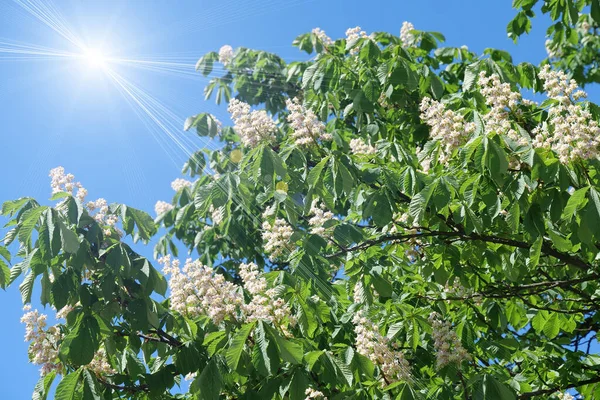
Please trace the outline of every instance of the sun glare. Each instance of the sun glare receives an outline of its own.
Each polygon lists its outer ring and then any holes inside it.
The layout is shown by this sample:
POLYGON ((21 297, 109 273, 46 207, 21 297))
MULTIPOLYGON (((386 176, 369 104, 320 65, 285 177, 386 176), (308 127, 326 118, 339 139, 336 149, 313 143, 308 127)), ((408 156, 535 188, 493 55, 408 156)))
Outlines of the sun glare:
POLYGON ((90 67, 97 68, 101 68, 105 67, 107 60, 105 56, 99 49, 89 48, 84 51, 83 56, 84 60, 90 67))

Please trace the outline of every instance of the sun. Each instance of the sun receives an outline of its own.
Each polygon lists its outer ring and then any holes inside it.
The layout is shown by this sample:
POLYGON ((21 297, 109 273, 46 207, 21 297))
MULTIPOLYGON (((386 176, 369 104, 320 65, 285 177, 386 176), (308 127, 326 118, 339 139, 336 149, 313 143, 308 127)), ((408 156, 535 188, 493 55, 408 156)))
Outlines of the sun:
POLYGON ((93 48, 86 48, 83 53, 82 56, 84 60, 90 67, 97 68, 104 68, 108 60, 106 56, 102 52, 101 50, 93 48))

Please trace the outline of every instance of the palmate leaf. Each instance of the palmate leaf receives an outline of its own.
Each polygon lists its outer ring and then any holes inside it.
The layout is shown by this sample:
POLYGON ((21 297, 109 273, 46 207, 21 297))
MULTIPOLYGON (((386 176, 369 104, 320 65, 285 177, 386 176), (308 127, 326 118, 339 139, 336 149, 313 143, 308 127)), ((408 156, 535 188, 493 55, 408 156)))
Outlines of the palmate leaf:
POLYGON ((82 372, 82 369, 79 369, 74 372, 63 376, 56 389, 55 400, 76 400, 78 395, 76 390, 78 385, 79 385, 82 372))
POLYGON ((230 346, 226 353, 226 357, 227 363, 231 369, 235 371, 238 367, 239 362, 246 342, 250 334, 254 328, 257 322, 252 322, 244 325, 238 330, 234 336, 230 346))

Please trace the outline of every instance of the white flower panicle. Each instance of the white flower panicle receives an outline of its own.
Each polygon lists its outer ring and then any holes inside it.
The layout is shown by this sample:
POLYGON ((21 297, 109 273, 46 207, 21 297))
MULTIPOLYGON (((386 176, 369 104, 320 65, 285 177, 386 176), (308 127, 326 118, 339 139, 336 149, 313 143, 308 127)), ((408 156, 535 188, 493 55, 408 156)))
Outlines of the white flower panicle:
POLYGON ((87 367, 91 370, 98 376, 114 375, 118 372, 112 367, 108 361, 108 357, 104 348, 100 348, 95 354, 94 357, 87 367))
POLYGON ((52 326, 48 328, 46 322, 47 316, 36 310, 31 311, 31 306, 27 304, 24 308, 25 313, 21 319, 21 323, 25 323, 25 341, 31 342, 29 346, 28 352, 31 363, 41 366, 40 372, 42 376, 54 370, 61 374, 63 368, 58 359, 58 342, 62 339, 62 335, 57 326, 52 326))
POLYGON ((243 144, 250 147, 254 147, 261 142, 271 142, 275 140, 275 135, 277 131, 277 125, 269 116, 265 110, 259 110, 251 111, 250 105, 236 99, 231 99, 228 106, 228 111, 231 115, 231 118, 234 122, 234 129, 239 136, 243 144))
POLYGON ((323 45, 328 46, 334 43, 334 42, 330 37, 326 35, 325 31, 317 27, 313 29, 312 28, 312 33, 321 41, 323 45))
POLYGON ((352 139, 349 144, 352 154, 357 155, 372 155, 376 153, 377 149, 373 146, 358 138, 352 139))
POLYGON ((168 284, 171 290, 170 308, 191 318, 195 318, 201 315, 206 315, 217 325, 226 319, 237 320, 240 308, 243 303, 243 297, 235 284, 226 280, 224 276, 215 272, 212 268, 204 265, 197 260, 187 259, 183 268, 180 268, 180 260, 174 260, 168 255, 160 258, 158 262, 163 265, 163 271, 166 275, 170 275, 168 284))
POLYGON ((438 313, 434 312, 430 314, 429 321, 432 325, 433 330, 432 335, 434 342, 434 347, 436 351, 437 368, 440 369, 449 364, 454 363, 460 364, 463 361, 467 361, 471 360, 471 356, 463 346, 449 322, 443 321, 438 313))
POLYGON ((318 235, 324 235, 326 231, 324 224, 328 221, 334 218, 334 214, 326 208, 324 204, 318 201, 318 199, 314 199, 311 205, 310 213, 312 216, 308 222, 310 227, 310 233, 318 235))
POLYGON ((268 259, 273 260, 284 255, 290 242, 290 239, 293 233, 292 227, 288 224, 286 220, 281 218, 276 218, 272 225, 269 221, 264 221, 262 226, 263 230, 262 236, 264 243, 265 241, 264 248, 265 252, 270 254, 268 259))
MULTIPOLYGON (((53 326, 47 327, 47 315, 39 313, 38 309, 32 311, 30 304, 23 307, 25 313, 21 319, 21 323, 25 323, 25 341, 31 342, 28 351, 31 363, 41 366, 40 373, 43 376, 54 370, 61 375, 64 369, 58 358, 59 346, 59 342, 64 338, 58 324, 53 326)), ((117 372, 109 365, 106 351, 102 348, 95 353, 94 357, 87 367, 97 375, 111 375, 117 372)), ((67 305, 55 314, 57 319, 64 319, 74 307, 67 305)))
POLYGON ((409 365, 402 352, 391 347, 388 338, 381 335, 377 327, 370 320, 365 317, 363 309, 354 315, 353 322, 355 324, 356 344, 356 349, 358 353, 370 359, 375 365, 379 366, 388 383, 392 383, 396 381, 408 380, 410 377, 409 365))
POLYGON ((294 326, 296 322, 295 318, 292 316, 290 307, 285 303, 284 299, 277 296, 277 291, 273 288, 267 289, 267 282, 260 272, 256 264, 253 263, 241 264, 239 268, 239 274, 242 279, 244 288, 252 297, 250 303, 242 305, 246 321, 264 320, 270 322, 275 326, 279 327, 283 332, 289 335, 287 328, 288 324, 294 326))
POLYGON ((190 181, 182 178, 178 178, 171 182, 171 187, 176 193, 186 187, 191 187, 194 183, 190 181))
POLYGON ((307 388, 305 392, 306 398, 305 396, 305 400, 327 400, 327 398, 322 392, 312 388, 307 388))
POLYGON ((216 225, 221 225, 219 224, 223 221, 224 215, 224 207, 218 207, 216 208, 211 204, 209 208, 210 216, 213 226, 216 225))
MULTIPOLYGON (((345 33, 346 35, 346 39, 347 43, 355 41, 361 38, 370 38, 365 31, 361 30, 361 26, 357 26, 353 28, 348 28, 345 33)), ((351 54, 356 54, 359 52, 360 48, 355 46, 350 51, 351 54)))
POLYGON ((223 45, 220 49, 218 53, 218 60, 225 65, 229 64, 233 58, 234 54, 232 46, 228 45, 223 45))
POLYGON ((597 158, 600 154, 598 148, 600 144, 600 128, 597 121, 593 119, 591 113, 576 102, 581 99, 586 97, 586 93, 578 89, 576 82, 568 77, 561 71, 551 71, 547 64, 539 73, 539 77, 544 80, 544 88, 552 99, 557 100, 559 104, 553 106, 548 110, 549 118, 547 123, 537 127, 531 132, 535 135, 532 144, 535 147, 552 149, 558 156, 560 161, 565 164, 576 160, 597 158))
POLYGON ((174 207, 173 205, 167 202, 163 201, 158 201, 155 205, 155 213, 159 216, 167 212, 172 210, 174 207))
POLYGON ((50 171, 52 192, 55 193, 63 191, 73 195, 73 191, 77 188, 78 189, 75 195, 76 198, 83 204, 90 214, 98 223, 114 227, 118 221, 119 217, 113 214, 109 214, 109 209, 107 201, 105 199, 101 198, 94 201, 89 201, 86 205, 85 201, 88 191, 82 186, 80 182, 74 182, 75 178, 73 174, 65 174, 64 168, 59 166, 50 171))
POLYGON ((401 27, 400 34, 400 39, 405 48, 406 47, 414 43, 415 39, 415 38, 414 34, 410 31, 416 30, 413 24, 407 21, 404 21, 401 27))
MULTIPOLYGON (((51 183, 52 193, 53 194, 60 192, 66 192, 73 195, 74 190, 82 188, 81 182, 75 182, 74 180, 75 178, 73 174, 65 174, 64 167, 60 166, 50 170, 51 183)), ((86 193, 85 188, 83 193, 86 193)))
POLYGON ((495 132, 499 134, 505 134, 515 141, 519 141, 519 137, 516 131, 512 127, 508 115, 508 111, 515 108, 522 99, 520 93, 512 91, 510 84, 501 82, 500 78, 498 74, 493 74, 488 77, 485 71, 480 71, 478 81, 480 87, 480 91, 486 100, 486 104, 490 107, 490 111, 486 114, 481 117, 483 117, 487 133, 495 132))
POLYGON ((445 108, 443 104, 428 97, 424 97, 420 105, 421 117, 425 123, 431 127, 430 133, 431 139, 439 141, 442 145, 442 153, 440 156, 440 163, 447 164, 454 151, 466 143, 476 127, 474 123, 470 122, 465 122, 463 115, 445 108))
POLYGON ((287 117, 287 119, 291 126, 293 131, 291 135, 297 145, 301 146, 316 143, 317 138, 324 141, 332 140, 331 134, 325 132, 325 124, 319 120, 312 110, 306 108, 301 105, 296 97, 292 100, 286 98, 286 103, 287 107, 290 112, 287 117))

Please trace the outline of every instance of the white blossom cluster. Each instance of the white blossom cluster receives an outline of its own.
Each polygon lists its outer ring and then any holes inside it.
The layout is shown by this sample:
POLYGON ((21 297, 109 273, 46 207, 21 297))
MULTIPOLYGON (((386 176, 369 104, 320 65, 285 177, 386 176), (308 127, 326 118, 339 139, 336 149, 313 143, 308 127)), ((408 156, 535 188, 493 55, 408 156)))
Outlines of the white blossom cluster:
POLYGON ((415 40, 415 36, 410 32, 416 29, 415 28, 413 24, 407 21, 404 21, 401 27, 400 34, 400 39, 403 45, 406 47, 413 44, 415 40))
POLYGON ((290 112, 287 117, 287 119, 293 129, 291 136, 295 141, 296 144, 300 146, 308 145, 316 142, 317 139, 328 141, 332 140, 332 135, 326 132, 325 131, 325 124, 319 120, 313 111, 302 106, 296 97, 292 100, 286 98, 286 103, 287 107, 290 112))
POLYGON ((429 317, 429 321, 432 325, 433 330, 432 335, 434 342, 434 347, 436 351, 437 368, 440 369, 451 363, 455 363, 459 364, 463 361, 467 361, 471 360, 471 357, 458 338, 450 323, 446 321, 442 321, 440 316, 437 312, 432 312, 429 317))
POLYGON ((357 155, 372 155, 376 153, 377 149, 373 146, 358 138, 352 139, 349 144, 352 154, 357 155))
POLYGON ((233 58, 234 54, 232 46, 228 45, 223 45, 220 49, 218 53, 218 58, 219 62, 223 63, 225 66, 229 64, 233 58))
POLYGON ((305 396, 305 400, 327 400, 327 398, 322 392, 312 388, 307 388, 305 392, 306 398, 305 396))
MULTIPOLYGON (((370 38, 365 31, 361 30, 361 26, 357 26, 353 28, 348 28, 345 33, 346 35, 346 41, 349 43, 357 40, 360 38, 370 38)), ((355 54, 359 52, 360 48, 355 46, 350 51, 351 54, 355 54)))
POLYGON ((420 105, 421 117, 431 128, 430 135, 432 140, 438 140, 442 145, 442 153, 440 156, 440 163, 445 164, 448 162, 454 150, 458 149, 468 141, 470 135, 475 131, 476 127, 473 122, 465 122, 463 115, 447 109, 443 104, 428 97, 424 97, 420 105))
POLYGON ((209 208, 210 216, 213 226, 218 225, 220 225, 223 220, 224 216, 224 207, 216 207, 216 208, 211 204, 209 208))
POLYGON ((100 348, 95 354, 93 360, 86 366, 98 376, 112 375, 118 372, 112 367, 108 361, 108 357, 104 348, 100 348))
POLYGON ((284 299, 277 296, 277 291, 273 288, 267 288, 267 281, 261 274, 256 264, 252 263, 241 264, 239 268, 239 274, 242 279, 245 290, 252 295, 251 301, 242 307, 246 321, 264 320, 270 322, 275 326, 279 327, 283 332, 289 335, 287 328, 287 324, 295 325, 296 321, 292 315, 290 307, 285 303, 284 299))
POLYGON ((194 183, 190 181, 182 178, 178 178, 171 182, 171 187, 175 192, 179 192, 181 190, 186 187, 191 187, 194 183))
POLYGON ((566 163, 580 159, 586 159, 597 158, 600 154, 598 148, 600 144, 600 127, 589 111, 581 107, 576 101, 586 97, 586 93, 578 89, 575 81, 569 78, 561 71, 551 71, 547 64, 539 73, 539 77, 544 80, 544 88, 547 92, 549 97, 558 101, 557 105, 552 106, 548 111, 549 117, 548 123, 536 127, 532 132, 535 136, 532 145, 553 150, 558 156, 561 163, 566 163))
POLYGON ((167 202, 163 201, 158 201, 155 205, 155 213, 159 216, 167 212, 172 210, 174 207, 173 205, 167 202))
POLYGON ((495 132, 499 134, 505 134, 515 141, 519 141, 519 137, 516 131, 512 128, 508 113, 509 109, 514 109, 521 100, 521 93, 512 91, 510 84, 501 82, 500 78, 498 74, 493 74, 488 77, 485 70, 479 73, 478 82, 480 86, 480 91, 490 109, 488 113, 482 116, 486 127, 486 133, 495 132))
POLYGON ((334 218, 334 214, 326 208, 324 204, 318 201, 318 199, 314 199, 311 205, 310 213, 312 216, 308 222, 310 226, 310 233, 318 235, 324 235, 326 231, 324 224, 328 221, 334 218))
POLYGON ((25 314, 21 317, 21 323, 25 323, 25 341, 31 342, 28 351, 30 362, 36 365, 41 365, 40 372, 42 376, 54 370, 61 374, 63 368, 58 359, 58 342, 62 339, 62 335, 57 326, 52 326, 47 328, 47 316, 41 313, 37 310, 32 311, 30 304, 24 307, 25 314))
POLYGON ((75 197, 83 203, 88 192, 81 184, 80 182, 75 182, 75 178, 73 174, 65 174, 64 167, 60 166, 50 170, 51 184, 52 194, 60 192, 65 192, 73 195, 74 190, 77 189, 75 197))
POLYGON ((226 280, 224 276, 214 272, 213 268, 204 265, 197 260, 187 259, 183 268, 180 268, 180 260, 171 260, 170 254, 161 258, 157 261, 163 265, 163 271, 166 275, 170 275, 169 284, 171 291, 170 308, 191 318, 195 318, 201 315, 206 315, 217 325, 228 318, 236 320, 238 316, 238 312, 243 303, 243 296, 236 285, 226 280))
POLYGON ((276 123, 271 119, 265 110, 257 110, 251 111, 250 105, 236 99, 231 99, 228 106, 228 111, 231 115, 231 118, 234 122, 234 128, 236 132, 240 137, 242 143, 247 146, 253 147, 262 142, 272 142, 275 138, 277 127, 276 123))
POLYGON ((357 352, 370 359, 374 364, 379 366, 388 383, 403 380, 408 380, 410 376, 409 365, 402 352, 391 348, 388 338, 381 335, 377 327, 364 315, 364 311, 360 310, 354 317, 352 322, 355 324, 356 344, 356 348, 357 352))
POLYGON ((265 243, 264 248, 265 252, 270 254, 268 259, 273 260, 284 255, 293 233, 293 230, 286 220, 281 218, 276 218, 272 225, 269 221, 264 221, 262 226, 263 230, 262 237, 265 243))
MULTIPOLYGON (((58 324, 53 326, 47 327, 47 315, 39 313, 38 309, 31 311, 31 307, 28 303, 23 309, 25 312, 21 319, 21 323, 25 323, 25 341, 31 342, 28 351, 30 362, 37 365, 41 365, 40 373, 43 376, 54 370, 61 375, 64 369, 58 358, 59 346, 59 342, 64 338, 58 324)), ((97 375, 111 375, 117 372, 109 365, 106 351, 102 348, 95 353, 94 357, 87 367, 97 375)), ((74 307, 68 305, 56 313, 56 319, 63 319, 74 307)))
POLYGON ((100 198, 94 201, 90 201, 85 204, 85 198, 89 192, 82 186, 80 182, 75 182, 75 178, 73 174, 65 174, 64 168, 60 166, 50 170, 51 183, 52 193, 62 192, 66 192, 72 195, 75 188, 78 189, 75 196, 86 208, 90 214, 98 223, 110 226, 103 231, 106 236, 110 236, 112 231, 111 228, 116 230, 119 235, 121 235, 120 229, 114 228, 119 219, 118 215, 110 214, 107 200, 100 198))
POLYGON ((326 35, 325 31, 319 28, 320 27, 315 27, 317 28, 312 29, 312 33, 321 41, 323 45, 328 46, 334 43, 334 42, 330 37, 326 35))

